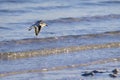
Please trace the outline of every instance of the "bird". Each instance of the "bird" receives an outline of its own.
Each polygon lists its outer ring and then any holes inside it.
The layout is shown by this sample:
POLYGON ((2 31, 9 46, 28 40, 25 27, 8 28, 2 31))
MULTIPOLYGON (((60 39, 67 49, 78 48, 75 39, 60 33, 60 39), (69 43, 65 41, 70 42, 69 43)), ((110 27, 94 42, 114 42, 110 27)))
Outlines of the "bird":
POLYGON ((38 20, 40 21, 36 21, 33 25, 29 27, 28 31, 30 31, 32 30, 33 27, 35 31, 35 34, 37 37, 41 29, 42 28, 46 26, 49 26, 42 20, 38 20))

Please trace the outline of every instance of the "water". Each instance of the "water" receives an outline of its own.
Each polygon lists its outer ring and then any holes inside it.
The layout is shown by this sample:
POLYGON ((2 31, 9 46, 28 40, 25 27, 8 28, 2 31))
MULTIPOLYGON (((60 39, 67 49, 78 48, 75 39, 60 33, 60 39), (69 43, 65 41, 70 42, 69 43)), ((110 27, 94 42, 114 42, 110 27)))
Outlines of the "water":
MULTIPOLYGON (((120 48, 109 48, 111 49, 107 49, 91 50, 78 52, 74 52, 69 54, 65 53, 67 54, 52 55, 46 56, 41 56, 37 57, 14 60, 8 60, 10 61, 5 60, 0 63, 1 64, 0 69, 1 74, 0 76, 1 80, 8 80, 19 79, 17 80, 33 79, 37 80, 42 79, 47 80, 51 79, 56 80, 56 79, 65 80, 71 79, 70 80, 76 79, 74 80, 83 79, 90 80, 88 79, 97 80, 105 79, 108 80, 113 80, 113 78, 110 78, 108 74, 110 74, 113 69, 120 66, 119 61, 120 61, 119 52, 120 48), (85 71, 90 71, 98 69, 96 70, 102 70, 107 71, 107 72, 100 74, 99 73, 94 76, 90 77, 92 76, 85 77, 80 75, 85 71), (2 76, 2 73, 4 73, 4 76, 2 76), (107 52, 107 56, 105 56, 106 54, 107 52), (10 73, 5 73, 8 72, 10 73)), ((119 76, 114 80, 118 80, 120 79, 119 76)))
POLYGON ((25 0, 27 1, 22 0, 18 1, 14 0, 0 0, 0 41, 7 40, 13 40, 20 39, 33 38, 35 37, 34 32, 34 30, 30 32, 27 30, 29 26, 30 26, 36 21, 41 19, 47 22, 48 26, 43 29, 38 37, 40 38, 53 37, 57 36, 74 35, 80 35, 94 33, 92 34, 99 33, 100 33, 108 31, 113 31, 120 30, 120 9, 120 1, 118 1, 112 0, 114 1, 108 0, 78 0, 72 1, 74 0, 69 0, 69 4, 67 0, 62 1, 54 0, 25 0))
MULTIPOLYGON (((110 78, 108 74, 110 74, 112 70, 116 68, 120 68, 120 56, 119 52, 120 48, 120 10, 120 0, 0 0, 0 80, 11 80, 15 79, 20 80, 51 80, 90 80, 88 79, 95 80, 102 80, 104 79, 109 80, 113 80, 113 78, 110 78), (37 21, 43 19, 48 25, 48 27, 43 28, 37 38, 33 30, 28 32, 28 28, 37 21), (92 77, 85 77, 81 76, 82 72, 88 70, 97 70, 100 69, 108 71, 108 72, 101 74, 97 74, 92 77), (40 56, 42 52, 45 56, 40 56)), ((114 79, 119 80, 120 76, 114 79)))

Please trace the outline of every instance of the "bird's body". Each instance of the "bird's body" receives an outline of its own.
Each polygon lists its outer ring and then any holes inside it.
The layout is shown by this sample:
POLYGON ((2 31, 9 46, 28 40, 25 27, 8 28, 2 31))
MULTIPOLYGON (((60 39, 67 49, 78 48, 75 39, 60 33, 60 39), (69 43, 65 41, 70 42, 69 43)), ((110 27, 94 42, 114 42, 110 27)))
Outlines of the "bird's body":
POLYGON ((30 31, 33 27, 35 30, 35 35, 37 36, 39 33, 41 29, 42 28, 46 26, 47 26, 47 24, 41 20, 38 21, 34 23, 36 24, 33 24, 28 30, 30 31))

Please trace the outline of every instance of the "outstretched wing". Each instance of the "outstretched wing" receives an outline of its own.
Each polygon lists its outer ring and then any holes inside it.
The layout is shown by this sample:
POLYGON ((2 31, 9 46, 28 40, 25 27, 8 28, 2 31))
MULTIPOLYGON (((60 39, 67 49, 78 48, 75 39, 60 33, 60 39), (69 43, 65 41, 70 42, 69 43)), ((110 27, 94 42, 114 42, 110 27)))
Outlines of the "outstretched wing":
POLYGON ((39 33, 41 29, 42 28, 40 24, 42 21, 43 20, 38 20, 40 21, 34 22, 36 23, 32 25, 29 29, 29 32, 34 26, 35 32, 36 37, 39 33))
POLYGON ((35 26, 34 29, 35 27, 35 34, 37 37, 38 33, 38 27, 35 26))
POLYGON ((38 26, 38 34, 40 32, 41 28, 41 26, 38 26))
POLYGON ((35 26, 40 26, 41 19, 40 21, 36 21, 34 25, 35 26))
MULTIPOLYGON (((33 25, 28 28, 29 31, 36 26, 41 26, 39 24, 41 20, 40 21, 36 21, 33 25)), ((36 30, 37 30, 37 29, 36 28, 36 30)))

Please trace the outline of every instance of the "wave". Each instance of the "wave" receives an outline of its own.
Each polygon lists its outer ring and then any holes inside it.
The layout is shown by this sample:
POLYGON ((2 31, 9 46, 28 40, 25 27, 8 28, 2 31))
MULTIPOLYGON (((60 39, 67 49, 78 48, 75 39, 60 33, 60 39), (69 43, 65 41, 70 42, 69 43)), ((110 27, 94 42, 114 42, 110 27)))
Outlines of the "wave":
POLYGON ((98 44, 94 45, 96 44, 81 46, 72 46, 60 48, 47 49, 41 50, 30 51, 24 52, 14 52, 0 53, 0 59, 4 59, 2 60, 9 59, 10 60, 11 59, 15 59, 26 58, 38 56, 43 56, 53 54, 54 54, 69 53, 74 52, 88 50, 90 50, 95 49, 93 50, 97 49, 110 48, 115 48, 120 47, 120 42, 112 42, 112 43, 98 44))
MULTIPOLYGON (((100 15, 92 16, 78 17, 73 17, 61 18, 49 20, 43 20, 48 24, 53 24, 56 23, 54 24, 59 23, 67 23, 80 22, 89 22, 103 20, 109 20, 116 19, 120 19, 120 14, 110 14, 108 15, 100 15)), ((8 23, 11 24, 18 24, 29 25, 34 23, 32 22, 19 22, 21 23, 17 22, 19 23, 8 23)), ((21 13, 25 11, 17 11, 21 13)), ((6 11, 6 10, 5 9, 5 11, 6 11)), ((9 12, 9 11, 8 10, 8 12, 9 12)), ((11 12, 11 11, 10 10, 10 12, 11 12)), ((13 12, 14 12, 14 11, 13 10, 13 12)), ((26 10, 26 12, 27 12, 27 11, 26 10)), ((36 21, 35 20, 35 22, 36 22, 36 21)))
POLYGON ((73 35, 61 36, 52 37, 42 38, 29 38, 18 40, 4 41, 0 41, 0 45, 4 45, 8 43, 22 44, 26 44, 34 42, 49 42, 53 41, 53 42, 57 40, 62 40, 75 39, 82 38, 80 39, 85 38, 89 38, 100 37, 104 36, 102 37, 107 36, 120 35, 120 31, 119 30, 117 31, 110 31, 101 33, 93 34, 77 35, 73 35))
POLYGON ((36 7, 30 7, 26 9, 35 10, 46 10, 59 9, 64 9, 72 7, 73 6, 48 6, 46 7, 40 6, 36 7))
MULTIPOLYGON (((86 6, 105 6, 108 5, 106 6, 111 5, 109 6, 114 5, 115 6, 120 4, 120 1, 115 0, 111 1, 113 0, 109 1, 111 0, 107 1, 103 1, 93 2, 88 2, 82 3, 82 4, 86 6)), ((81 5, 81 2, 80 4, 77 5, 81 5)))
POLYGON ((30 0, 28 1, 29 0, 24 1, 26 0, 16 0, 18 1, 14 0, 0 0, 0 3, 25 3, 32 2, 34 0, 30 0))
POLYGON ((80 22, 87 21, 87 22, 99 20, 107 20, 116 19, 120 19, 120 14, 111 14, 107 15, 103 15, 89 16, 77 18, 73 17, 61 18, 53 20, 45 20, 49 23, 67 23, 76 22, 80 22))
POLYGON ((114 41, 113 37, 116 36, 116 37, 120 35, 120 31, 114 31, 110 32, 107 32, 99 34, 95 34, 79 35, 75 35, 63 36, 57 37, 41 38, 32 38, 19 40, 5 41, 1 41, 0 44, 1 48, 0 49, 1 53, 0 54, 0 59, 16 59, 30 57, 39 56, 37 55, 41 56, 53 54, 67 53, 79 51, 95 49, 112 48, 120 47, 120 44, 119 39, 114 41), (102 39, 106 38, 110 41, 105 42, 107 41, 105 41, 97 43, 96 41, 93 41, 92 45, 89 41, 90 39, 95 40, 97 39, 98 41, 97 37, 102 38, 102 39), (86 42, 82 42, 79 40, 82 40, 86 42), (110 40, 112 37, 112 41, 110 40), (84 40, 88 40, 87 42, 84 40), (3 51, 8 51, 6 52, 3 51), (40 46, 41 45, 43 46, 40 46))
MULTIPOLYGON (((25 13, 30 11, 27 10, 25 11, 25 10, 8 10, 8 9, 2 9, 0 10, 0 14, 6 15, 5 14, 8 14, 8 13, 13 13, 16 14, 16 13, 25 13), (3 13, 4 13, 4 14, 3 13)), ((20 14, 19 15, 20 15, 20 14)))
POLYGON ((114 1, 103 1, 100 3, 112 4, 120 4, 120 1, 116 0, 112 0, 114 1))

